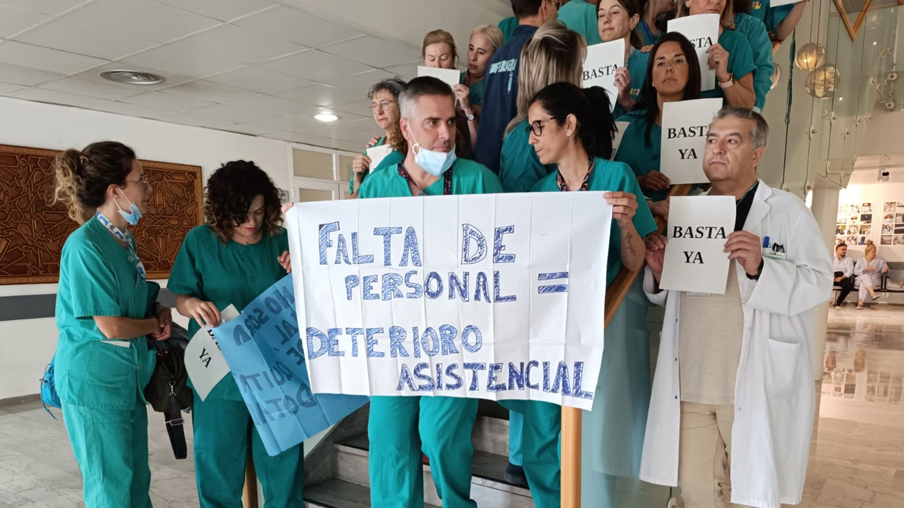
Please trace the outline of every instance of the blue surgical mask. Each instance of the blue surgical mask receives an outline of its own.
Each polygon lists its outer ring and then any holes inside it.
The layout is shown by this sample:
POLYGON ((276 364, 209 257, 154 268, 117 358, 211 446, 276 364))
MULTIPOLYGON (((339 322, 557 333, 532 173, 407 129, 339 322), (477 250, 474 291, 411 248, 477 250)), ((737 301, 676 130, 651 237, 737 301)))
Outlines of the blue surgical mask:
MULTIPOLYGON (((129 212, 123 210, 117 202, 116 205, 120 214, 127 222, 129 224, 133 226, 138 224, 143 215, 139 208, 126 197, 126 199, 132 205, 129 212)), ((123 198, 125 195, 123 192, 123 198)))
POLYGON ((414 141, 412 149, 415 153, 415 163, 428 173, 434 176, 440 176, 446 172, 456 161, 455 147, 454 144, 449 152, 439 152, 426 149, 420 145, 413 137, 414 141))

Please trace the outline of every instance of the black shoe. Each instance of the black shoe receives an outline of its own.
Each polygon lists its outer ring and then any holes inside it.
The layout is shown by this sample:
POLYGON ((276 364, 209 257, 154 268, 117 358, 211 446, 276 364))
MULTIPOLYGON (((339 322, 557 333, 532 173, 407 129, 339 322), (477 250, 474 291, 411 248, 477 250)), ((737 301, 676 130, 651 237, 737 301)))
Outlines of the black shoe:
POLYGON ((512 485, 526 487, 528 486, 523 467, 509 463, 506 468, 504 476, 504 480, 508 483, 512 485))

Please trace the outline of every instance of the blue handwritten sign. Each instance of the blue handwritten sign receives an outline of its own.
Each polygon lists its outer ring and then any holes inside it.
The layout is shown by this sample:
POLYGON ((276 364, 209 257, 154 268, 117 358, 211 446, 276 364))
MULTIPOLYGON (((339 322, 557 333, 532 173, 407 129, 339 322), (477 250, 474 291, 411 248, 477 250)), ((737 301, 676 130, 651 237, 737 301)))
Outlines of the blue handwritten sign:
POLYGON ((240 316, 214 329, 215 335, 269 455, 273 456, 294 446, 337 422, 369 401, 369 397, 312 393, 297 323, 292 277, 286 276, 259 296, 246 307, 240 316))

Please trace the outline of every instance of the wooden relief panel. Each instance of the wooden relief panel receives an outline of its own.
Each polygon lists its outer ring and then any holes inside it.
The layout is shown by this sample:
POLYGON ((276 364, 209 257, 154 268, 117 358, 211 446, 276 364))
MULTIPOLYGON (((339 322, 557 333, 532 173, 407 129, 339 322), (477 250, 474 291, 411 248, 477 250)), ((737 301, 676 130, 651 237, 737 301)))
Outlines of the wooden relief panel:
MULTIPOLYGON (((53 162, 59 151, 0 145, 0 285, 46 283, 54 283, 58 281, 61 250, 66 238, 79 226, 68 217, 65 207, 61 204, 51 205, 54 185, 53 162)), ((139 254, 148 272, 148 278, 161 279, 168 278, 175 257, 187 232, 203 222, 201 167, 141 160, 152 189, 147 212, 134 231, 139 254)))

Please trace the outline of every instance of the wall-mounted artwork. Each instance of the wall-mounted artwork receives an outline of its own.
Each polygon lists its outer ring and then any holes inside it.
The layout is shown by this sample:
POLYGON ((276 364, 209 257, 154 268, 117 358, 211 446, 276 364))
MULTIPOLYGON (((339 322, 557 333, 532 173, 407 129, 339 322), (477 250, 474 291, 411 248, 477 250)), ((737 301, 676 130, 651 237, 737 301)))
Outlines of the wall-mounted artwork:
MULTIPOLYGON (((53 163, 59 151, 0 145, 0 285, 46 283, 58 282, 61 250, 67 236, 79 226, 68 217, 64 206, 60 203, 52 205, 54 181, 53 163)), ((187 232, 203 222, 203 203, 201 167, 141 160, 142 166, 153 189, 149 200, 148 211, 134 231, 139 254, 148 272, 148 277, 154 279, 168 279, 175 257, 187 232)))

